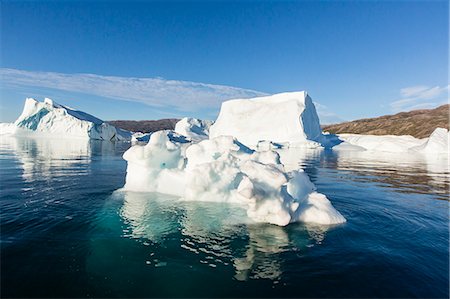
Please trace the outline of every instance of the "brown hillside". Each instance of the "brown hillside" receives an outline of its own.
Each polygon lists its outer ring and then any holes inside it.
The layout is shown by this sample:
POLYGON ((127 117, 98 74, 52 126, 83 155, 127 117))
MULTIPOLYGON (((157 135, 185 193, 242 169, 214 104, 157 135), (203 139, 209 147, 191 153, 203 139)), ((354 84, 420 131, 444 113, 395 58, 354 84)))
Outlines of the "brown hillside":
POLYGON ((147 133, 154 132, 160 130, 174 130, 175 125, 180 119, 161 119, 159 120, 145 120, 141 121, 127 120, 121 120, 107 121, 112 125, 119 128, 130 131, 147 133))
POLYGON ((362 134, 385 135, 411 135, 417 138, 422 138, 427 137, 432 133, 435 128, 440 127, 449 129, 449 117, 450 105, 447 104, 434 109, 430 109, 416 110, 408 112, 403 112, 393 115, 389 115, 373 118, 362 119, 343 123, 323 126, 323 130, 332 133, 349 133, 362 134))

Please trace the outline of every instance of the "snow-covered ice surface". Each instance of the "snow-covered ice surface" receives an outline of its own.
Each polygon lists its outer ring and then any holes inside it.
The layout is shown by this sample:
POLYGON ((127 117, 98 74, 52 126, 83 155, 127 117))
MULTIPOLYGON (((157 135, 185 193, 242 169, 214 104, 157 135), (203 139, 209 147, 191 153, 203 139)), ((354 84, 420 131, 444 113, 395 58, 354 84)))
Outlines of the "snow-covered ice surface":
POLYGON ((157 192, 177 196, 186 201, 209 201, 233 203, 241 205, 246 211, 249 218, 256 222, 265 222, 283 226, 297 221, 322 224, 335 224, 345 222, 345 218, 333 207, 325 195, 318 193, 306 174, 301 170, 285 171, 277 153, 271 150, 258 152, 252 150, 230 136, 221 136, 196 143, 184 142, 179 142, 173 138, 173 133, 169 131, 160 131, 152 134, 149 143, 144 146, 133 146, 123 156, 128 163, 125 190, 132 191, 157 192))
POLYGON ((129 141, 131 138, 131 133, 117 128, 87 113, 64 106, 58 104, 47 98, 42 103, 32 98, 27 98, 22 113, 14 123, 15 129, 8 125, 2 125, 1 131, 11 135, 48 137, 67 138, 78 138, 102 140, 117 141, 129 141))
POLYGON ((403 153, 410 152, 428 154, 449 154, 449 131, 444 128, 436 128, 429 138, 418 139, 409 135, 398 136, 392 135, 371 135, 349 134, 339 134, 338 137, 343 142, 332 147, 333 150, 340 151, 345 151, 349 150, 354 151, 358 151, 365 150, 373 152, 380 152, 403 153))
POLYGON ((331 148, 335 151, 366 151, 366 148, 363 147, 358 145, 352 144, 349 142, 343 142, 341 143, 336 145, 331 148))
POLYGON ((132 133, 131 141, 134 142, 148 142, 150 138, 151 134, 152 133, 133 132, 135 133, 132 133))
POLYGON ((427 140, 421 145, 413 147, 409 150, 415 151, 427 154, 431 153, 444 154, 449 154, 449 147, 450 133, 447 129, 443 128, 436 128, 427 140))
MULTIPOLYGON (((420 145, 424 143, 424 140, 418 139, 408 135, 401 136, 387 135, 371 135, 349 134, 338 134, 339 138, 348 144, 355 146, 360 147, 366 150, 372 151, 395 152, 406 152, 412 147, 420 145)), ((340 144, 335 148, 340 149, 348 145, 340 144)), ((352 149, 356 149, 353 146, 352 149)))
POLYGON ((213 122, 212 121, 196 119, 197 118, 189 118, 185 117, 176 123, 174 130, 177 133, 186 137, 190 140, 197 141, 201 140, 208 139, 209 135, 209 130, 213 122))
MULTIPOLYGON (((172 136, 177 136, 182 139, 186 142, 191 141, 196 142, 209 138, 209 129, 213 122, 211 121, 185 117, 176 123, 172 136)), ((132 132, 131 142, 149 142, 152 133, 132 132)))
POLYGON ((322 141, 322 131, 320 127, 319 119, 314 105, 311 99, 305 91, 275 94, 271 96, 261 97, 250 99, 239 99, 223 102, 220 111, 218 118, 210 129, 210 138, 226 135, 232 136, 248 146, 255 147, 259 142, 264 140, 279 143, 289 143, 291 147, 299 146, 303 145, 309 141, 322 141))

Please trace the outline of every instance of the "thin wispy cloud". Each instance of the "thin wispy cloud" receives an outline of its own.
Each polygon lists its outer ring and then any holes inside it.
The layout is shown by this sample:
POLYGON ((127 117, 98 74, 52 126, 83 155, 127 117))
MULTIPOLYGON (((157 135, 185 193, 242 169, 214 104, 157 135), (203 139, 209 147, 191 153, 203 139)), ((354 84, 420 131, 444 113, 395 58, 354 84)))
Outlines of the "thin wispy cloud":
POLYGON ((223 100, 236 98, 248 98, 266 95, 265 93, 253 90, 228 86, 175 80, 168 80, 161 78, 141 78, 110 76, 106 76, 91 74, 68 74, 53 72, 36 72, 4 68, 0 68, 0 73, 2 84, 18 88, 23 87, 38 87, 73 92, 77 92, 114 99, 143 103, 153 107, 172 108, 182 111, 191 111, 197 109, 217 108, 223 100))
MULTIPOLYGON (((144 78, 109 76, 90 74, 69 74, 53 72, 38 72, 4 68, 0 68, 1 83, 17 90, 24 88, 46 88, 66 92, 75 92, 107 98, 142 103, 163 111, 191 112, 198 110, 206 111, 208 115, 215 116, 222 102, 229 99, 242 98, 249 98, 267 95, 266 93, 258 91, 228 86, 176 80, 169 80, 161 78, 144 78)), ((330 110, 327 106, 315 102, 321 122, 326 124, 340 122, 344 120, 330 110)))
POLYGON ((390 103, 391 110, 395 112, 412 110, 419 109, 432 108, 443 104, 448 103, 449 99, 448 94, 450 85, 444 86, 436 86, 432 87, 428 86, 420 85, 418 86, 414 86, 402 88, 400 91, 400 99, 397 100, 390 103))
POLYGON ((321 104, 317 102, 314 102, 315 107, 320 119, 320 123, 323 124, 334 124, 344 122, 345 120, 335 113, 331 111, 329 107, 325 105, 321 104))

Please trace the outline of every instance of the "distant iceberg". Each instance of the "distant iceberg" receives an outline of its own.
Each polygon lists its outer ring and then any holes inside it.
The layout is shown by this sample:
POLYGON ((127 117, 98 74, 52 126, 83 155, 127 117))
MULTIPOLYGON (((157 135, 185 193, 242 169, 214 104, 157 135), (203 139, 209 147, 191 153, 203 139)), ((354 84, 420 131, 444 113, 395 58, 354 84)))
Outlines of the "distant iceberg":
POLYGON ((438 153, 448 154, 450 145, 449 144, 450 137, 450 133, 447 129, 443 128, 436 128, 432 133, 428 139, 421 145, 414 147, 409 150, 424 153, 438 153))
POLYGON ((419 139, 409 135, 395 136, 397 135, 372 135, 350 134, 339 134, 338 138, 343 142, 333 147, 333 150, 339 151, 346 150, 363 150, 380 152, 401 153, 405 153, 409 152, 427 154, 449 154, 449 131, 444 128, 436 128, 430 136, 429 138, 419 139))
POLYGON ((0 127, 0 133, 10 135, 32 135, 63 138, 78 138, 102 140, 115 141, 127 141, 131 140, 131 133, 117 128, 91 115, 81 111, 58 104, 47 98, 42 103, 32 98, 27 98, 22 113, 16 121, 12 124, 2 124, 0 127))
POLYGON ((373 135, 351 134, 339 134, 338 137, 344 142, 332 148, 335 150, 342 150, 349 149, 353 150, 357 148, 370 151, 391 152, 408 152, 410 148, 423 144, 425 140, 414 138, 413 136, 407 135, 398 136, 394 135, 373 135))

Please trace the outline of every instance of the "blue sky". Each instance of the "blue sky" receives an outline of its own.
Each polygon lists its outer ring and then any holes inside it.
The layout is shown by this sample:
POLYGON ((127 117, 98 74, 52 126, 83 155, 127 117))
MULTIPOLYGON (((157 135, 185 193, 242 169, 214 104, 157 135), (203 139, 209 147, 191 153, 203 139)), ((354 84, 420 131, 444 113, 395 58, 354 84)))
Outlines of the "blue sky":
POLYGON ((82 1, 1 1, 1 62, 0 121, 13 121, 20 113, 25 97, 51 97, 56 101, 85 111, 104 119, 151 119, 188 116, 215 119, 222 100, 288 91, 307 90, 317 105, 322 122, 334 122, 381 115, 418 108, 429 108, 448 102, 448 19, 449 9, 447 1, 322 1, 262 2, 244 1, 218 2, 82 1))

